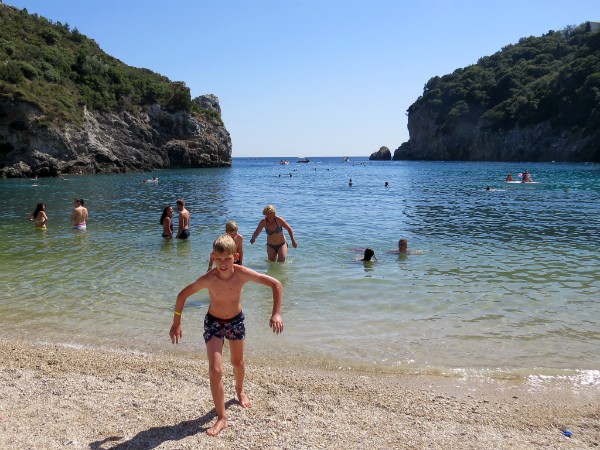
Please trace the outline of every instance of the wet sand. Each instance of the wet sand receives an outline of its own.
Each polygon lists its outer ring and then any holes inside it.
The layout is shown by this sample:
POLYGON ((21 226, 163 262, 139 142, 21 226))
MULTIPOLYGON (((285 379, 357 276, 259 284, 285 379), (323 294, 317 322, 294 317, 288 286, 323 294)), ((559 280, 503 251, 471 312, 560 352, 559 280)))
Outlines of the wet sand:
POLYGON ((418 375, 394 375, 373 371, 297 366, 274 360, 247 360, 246 391, 253 403, 252 408, 244 409, 236 402, 231 365, 225 364, 225 383, 229 426, 216 437, 205 435, 215 418, 204 355, 195 356, 166 352, 162 355, 131 354, 19 342, 0 341, 0 449, 202 449, 385 449, 573 449, 596 448, 600 443, 600 388, 561 386, 558 382, 533 387, 522 382, 468 380, 418 375), (566 428, 574 434, 569 438, 562 433, 566 428))

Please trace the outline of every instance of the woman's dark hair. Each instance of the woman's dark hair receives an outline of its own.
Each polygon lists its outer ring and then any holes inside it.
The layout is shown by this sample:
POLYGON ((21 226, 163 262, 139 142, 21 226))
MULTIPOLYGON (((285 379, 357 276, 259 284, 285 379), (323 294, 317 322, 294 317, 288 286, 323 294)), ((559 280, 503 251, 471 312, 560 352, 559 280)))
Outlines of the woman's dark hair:
POLYGON ((370 248, 366 248, 364 252, 364 256, 362 260, 363 261, 371 261, 371 258, 375 258, 376 259, 374 250, 370 248))
POLYGON ((36 208, 32 214, 32 216, 35 220, 35 218, 39 212, 44 210, 46 206, 45 203, 38 203, 36 207, 36 208))
POLYGON ((168 207, 165 207, 161 216, 160 221, 161 226, 164 223, 164 219, 167 217, 168 211, 170 207, 171 206, 166 206, 168 207))

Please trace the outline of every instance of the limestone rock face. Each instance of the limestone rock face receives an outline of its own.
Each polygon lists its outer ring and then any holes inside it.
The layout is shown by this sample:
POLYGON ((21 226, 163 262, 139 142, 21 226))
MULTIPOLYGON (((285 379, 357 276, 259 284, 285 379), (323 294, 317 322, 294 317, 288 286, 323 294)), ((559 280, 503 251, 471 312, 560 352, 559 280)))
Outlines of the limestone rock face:
POLYGON ((192 100, 206 110, 216 112, 213 118, 210 114, 198 117, 183 111, 168 111, 155 105, 138 114, 125 112, 113 113, 86 110, 82 127, 68 125, 61 128, 44 125, 42 111, 26 102, 0 97, 0 177, 54 176, 63 173, 114 173, 172 168, 231 167, 232 145, 230 135, 219 119, 221 110, 216 95, 206 95, 192 100))
POLYGON ((553 128, 549 122, 543 122, 532 126, 492 132, 483 128, 481 123, 460 123, 450 132, 441 131, 444 124, 436 124, 435 115, 425 108, 418 107, 410 110, 408 120, 409 140, 394 151, 393 160, 445 160, 484 161, 522 161, 541 162, 546 161, 583 162, 600 160, 600 130, 584 137, 573 134, 567 130, 553 128))
POLYGON ((392 158, 391 152, 388 147, 382 146, 378 151, 371 154, 369 158, 369 160, 377 160, 390 161, 392 158))

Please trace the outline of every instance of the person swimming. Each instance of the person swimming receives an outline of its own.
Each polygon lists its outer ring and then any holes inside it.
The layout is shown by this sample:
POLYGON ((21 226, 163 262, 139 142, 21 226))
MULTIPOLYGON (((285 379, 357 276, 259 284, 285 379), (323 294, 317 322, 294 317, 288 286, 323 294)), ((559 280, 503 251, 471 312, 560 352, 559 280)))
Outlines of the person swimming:
POLYGON ((423 254, 423 252, 419 250, 416 251, 408 250, 408 243, 407 239, 403 238, 398 241, 398 248, 394 250, 388 250, 387 253, 396 253, 401 255, 416 254, 423 254))
POLYGON ((370 262, 373 258, 376 260, 375 254, 374 250, 370 248, 366 248, 364 251, 364 253, 363 258, 359 261, 363 261, 370 262))

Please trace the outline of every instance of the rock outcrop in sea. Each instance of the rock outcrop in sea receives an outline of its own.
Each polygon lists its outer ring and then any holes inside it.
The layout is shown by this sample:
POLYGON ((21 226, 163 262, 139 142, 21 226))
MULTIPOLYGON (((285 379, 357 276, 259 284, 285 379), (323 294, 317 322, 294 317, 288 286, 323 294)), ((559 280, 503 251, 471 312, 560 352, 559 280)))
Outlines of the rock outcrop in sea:
POLYGON ((369 160, 377 160, 390 161, 392 158, 391 152, 388 147, 382 146, 378 151, 371 154, 369 158, 369 160))
POLYGON ((55 176, 62 173, 114 173, 172 168, 231 167, 232 144, 229 133, 219 118, 221 112, 217 96, 205 95, 193 99, 202 109, 215 112, 215 116, 201 116, 182 111, 170 111, 158 105, 153 105, 136 114, 129 112, 108 112, 84 110, 83 127, 77 127, 73 125, 49 126, 42 123, 43 111, 28 102, 0 97, 0 177, 55 176))

